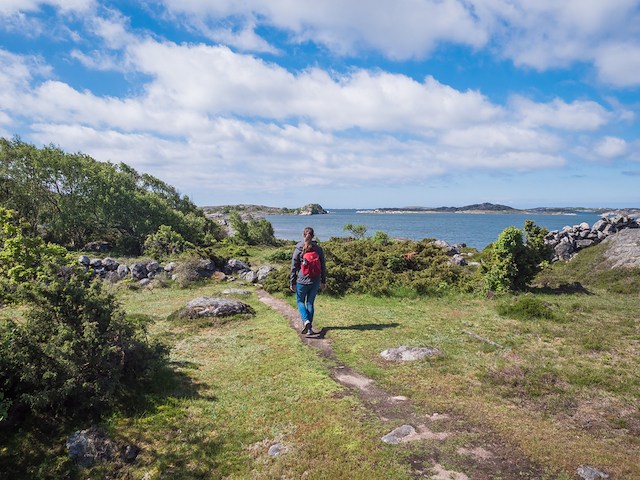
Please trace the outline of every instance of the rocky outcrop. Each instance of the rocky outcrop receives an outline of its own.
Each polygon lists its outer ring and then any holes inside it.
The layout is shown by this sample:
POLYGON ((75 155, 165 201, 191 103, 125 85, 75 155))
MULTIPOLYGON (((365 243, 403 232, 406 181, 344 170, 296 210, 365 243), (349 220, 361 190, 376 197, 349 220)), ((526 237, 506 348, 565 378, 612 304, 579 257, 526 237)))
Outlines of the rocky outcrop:
POLYGON ((614 215, 604 216, 590 227, 588 223, 584 222, 578 225, 564 227, 562 230, 556 230, 549 232, 545 238, 545 243, 553 249, 553 257, 552 261, 564 260, 568 260, 580 250, 599 243, 603 241, 610 236, 625 229, 631 229, 640 228, 640 224, 637 219, 624 215, 614 215))

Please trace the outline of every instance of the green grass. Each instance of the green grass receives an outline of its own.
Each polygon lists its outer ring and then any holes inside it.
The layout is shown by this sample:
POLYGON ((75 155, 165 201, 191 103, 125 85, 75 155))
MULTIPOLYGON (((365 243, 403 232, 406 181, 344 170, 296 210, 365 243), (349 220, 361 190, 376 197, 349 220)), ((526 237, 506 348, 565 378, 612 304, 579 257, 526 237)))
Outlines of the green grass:
MULTIPOLYGON (((541 273, 537 286, 528 295, 487 299, 469 295, 379 298, 365 295, 318 296, 316 327, 325 327, 339 361, 372 378, 390 394, 410 396, 418 414, 454 412, 470 426, 466 434, 446 442, 441 448, 453 458, 459 445, 480 438, 478 432, 501 439, 549 472, 548 478, 570 478, 581 463, 597 466, 618 478, 640 478, 640 376, 640 307, 637 297, 605 289, 598 279, 587 284, 588 270, 576 259, 541 273), (398 364, 383 360, 380 351, 401 345, 437 347, 443 355, 415 362, 398 364), (464 330, 498 343, 500 348, 467 335, 464 330), (587 290, 565 287, 581 281, 587 290)), ((31 478, 143 478, 274 478, 347 479, 370 478, 411 479, 408 458, 425 452, 429 444, 392 447, 379 441, 390 428, 370 413, 359 398, 335 383, 329 376, 329 363, 301 342, 283 318, 251 296, 248 300, 257 313, 223 322, 178 320, 173 314, 193 297, 217 295, 229 285, 210 282, 188 288, 116 289, 128 314, 151 319, 150 335, 171 345, 170 365, 158 378, 154 390, 141 393, 136 404, 125 406, 101 422, 119 444, 134 443, 143 448, 137 462, 115 470, 101 465, 79 475, 65 458, 64 440, 70 432, 89 425, 64 423, 48 429, 30 423, 0 440, 0 462, 31 478), (268 447, 279 441, 289 450, 275 459, 267 456, 268 447)), ((262 264, 276 249, 265 249, 251 264, 262 264)), ((2 309, 0 317, 12 317, 10 310, 2 309)), ((633 272, 622 276, 634 280, 633 272)))

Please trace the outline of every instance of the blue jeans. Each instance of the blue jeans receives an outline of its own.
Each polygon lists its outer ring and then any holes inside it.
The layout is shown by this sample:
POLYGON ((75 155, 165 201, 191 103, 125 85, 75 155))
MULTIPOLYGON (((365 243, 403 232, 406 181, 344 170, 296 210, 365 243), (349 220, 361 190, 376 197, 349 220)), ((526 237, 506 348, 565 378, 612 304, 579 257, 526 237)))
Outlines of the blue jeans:
POLYGON ((315 282, 311 284, 306 284, 296 283, 296 295, 297 303, 300 313, 303 325, 308 321, 308 322, 312 323, 314 314, 314 304, 315 298, 320 288, 320 282, 315 282))

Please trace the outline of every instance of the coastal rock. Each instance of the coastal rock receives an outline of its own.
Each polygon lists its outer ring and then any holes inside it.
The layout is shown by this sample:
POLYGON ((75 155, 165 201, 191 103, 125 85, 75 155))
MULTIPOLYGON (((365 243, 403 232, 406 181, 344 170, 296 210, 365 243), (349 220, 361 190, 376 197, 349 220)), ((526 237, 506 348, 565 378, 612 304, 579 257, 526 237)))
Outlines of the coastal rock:
POLYGON ((455 254, 449 259, 449 263, 461 266, 466 266, 467 264, 465 257, 460 254, 455 254))

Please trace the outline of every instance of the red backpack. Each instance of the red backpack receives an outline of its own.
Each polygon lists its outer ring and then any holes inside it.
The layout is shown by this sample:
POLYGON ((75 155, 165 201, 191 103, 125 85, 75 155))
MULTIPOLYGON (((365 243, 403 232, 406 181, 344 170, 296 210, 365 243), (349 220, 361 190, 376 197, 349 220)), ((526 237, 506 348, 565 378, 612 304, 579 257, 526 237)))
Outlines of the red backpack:
POLYGON ((314 250, 310 250, 302 255, 301 270, 303 275, 307 276, 312 277, 320 276, 322 272, 322 267, 320 257, 318 253, 314 250))

